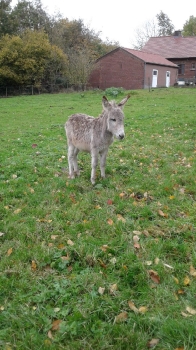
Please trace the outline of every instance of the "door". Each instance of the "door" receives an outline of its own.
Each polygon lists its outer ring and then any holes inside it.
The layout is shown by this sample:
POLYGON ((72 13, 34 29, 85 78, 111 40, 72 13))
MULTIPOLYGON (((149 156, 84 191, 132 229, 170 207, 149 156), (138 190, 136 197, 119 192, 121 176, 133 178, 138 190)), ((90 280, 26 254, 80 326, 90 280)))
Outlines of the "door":
POLYGON ((152 75, 153 73, 152 78, 152 87, 157 87, 158 72, 158 70, 153 69, 153 71, 152 75))
POLYGON ((166 74, 166 87, 170 87, 170 71, 167 71, 166 74))

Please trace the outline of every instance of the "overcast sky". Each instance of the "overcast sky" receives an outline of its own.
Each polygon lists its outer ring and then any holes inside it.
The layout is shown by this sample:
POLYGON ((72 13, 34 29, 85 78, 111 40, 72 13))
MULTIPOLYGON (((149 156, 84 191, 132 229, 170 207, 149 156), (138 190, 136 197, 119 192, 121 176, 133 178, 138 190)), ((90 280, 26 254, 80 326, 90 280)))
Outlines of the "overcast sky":
MULTIPOLYGON (((59 11, 64 17, 70 20, 77 19, 82 19, 85 25, 96 32, 101 32, 100 36, 102 40, 109 39, 109 41, 118 41, 121 46, 130 48, 134 40, 134 36, 135 32, 139 27, 143 27, 146 22, 155 19, 156 15, 162 11, 169 17, 176 30, 182 29, 185 23, 191 15, 196 17, 196 11, 195 0, 190 0, 185 3, 179 1, 167 0, 160 1, 158 0, 138 0, 134 1, 128 0, 119 1, 111 0, 49 0, 41 0, 43 6, 49 14, 53 14, 59 11)), ((16 4, 19 0, 13 0, 12 5, 16 4)))

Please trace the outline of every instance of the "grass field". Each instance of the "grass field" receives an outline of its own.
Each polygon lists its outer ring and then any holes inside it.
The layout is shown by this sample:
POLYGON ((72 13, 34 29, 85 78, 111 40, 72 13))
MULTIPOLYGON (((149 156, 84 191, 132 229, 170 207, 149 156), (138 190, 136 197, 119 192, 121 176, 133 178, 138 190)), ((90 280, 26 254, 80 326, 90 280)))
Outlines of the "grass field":
MULTIPOLYGON (((67 151, 64 124, 70 114, 80 111, 96 116, 101 112, 102 91, 80 93, 15 97, 0 100, 0 241, 1 245, 0 276, 0 350, 15 350, 63 349, 68 350, 144 350, 152 347, 158 350, 196 350, 196 126, 196 89, 178 89, 170 88, 151 91, 131 91, 131 97, 124 108, 126 138, 121 142, 115 141, 109 151, 106 170, 106 179, 102 180, 98 169, 96 186, 92 186, 90 180, 90 155, 81 153, 78 157, 82 175, 74 180, 68 179, 67 151)), ((128 92, 124 92, 116 97, 119 102, 128 92)))

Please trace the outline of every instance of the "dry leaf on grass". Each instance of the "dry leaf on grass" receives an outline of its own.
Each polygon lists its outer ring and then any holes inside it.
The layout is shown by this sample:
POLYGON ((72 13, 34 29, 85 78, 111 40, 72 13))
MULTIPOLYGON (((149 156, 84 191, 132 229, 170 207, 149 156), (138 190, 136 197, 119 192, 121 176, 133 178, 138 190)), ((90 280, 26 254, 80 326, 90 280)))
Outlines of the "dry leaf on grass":
POLYGON ((165 213, 161 210, 158 210, 158 212, 159 216, 167 218, 168 216, 169 215, 165 213))
POLYGON ((120 314, 115 317, 114 322, 114 323, 118 323, 126 321, 128 317, 128 313, 126 312, 121 312, 120 314))
POLYGON ((52 331, 56 331, 59 330, 60 324, 62 321, 63 320, 57 320, 59 319, 55 320, 52 322, 52 326, 51 329, 52 331))
POLYGON ((183 283, 185 286, 189 286, 191 282, 189 277, 187 275, 184 279, 183 283))
POLYGON ((12 254, 13 250, 13 248, 9 248, 7 252, 7 256, 10 256, 12 254))
POLYGON ((118 221, 121 221, 125 223, 126 221, 126 220, 121 214, 117 214, 117 217, 118 221))
POLYGON ((71 246, 75 245, 74 244, 74 242, 72 240, 68 239, 67 244, 71 246))
POLYGON ((130 309, 136 313, 140 312, 139 311, 138 309, 132 301, 128 301, 128 306, 129 304, 130 309))
POLYGON ((153 348, 154 347, 158 344, 160 340, 155 338, 151 339, 147 344, 148 349, 149 348, 153 348))
POLYGON ((1 232, 0 233, 0 237, 1 237, 6 234, 1 232))
POLYGON ((32 260, 31 265, 31 269, 32 271, 36 271, 37 267, 37 265, 35 261, 36 260, 32 260))
POLYGON ((196 277, 196 270, 191 264, 190 269, 190 275, 194 277, 196 277))
POLYGON ((107 222, 109 225, 113 225, 113 220, 109 218, 107 221, 107 222))
POLYGON ((149 270, 148 272, 150 277, 154 283, 155 283, 159 284, 160 282, 160 278, 157 272, 153 270, 149 270))
POLYGON ((105 291, 105 288, 103 287, 99 287, 98 292, 100 295, 103 295, 105 291))
POLYGON ((186 310, 187 312, 192 315, 196 315, 196 310, 188 306, 187 305, 186 310))
POLYGON ((114 284, 110 286, 110 294, 114 295, 118 289, 118 288, 117 284, 114 284))

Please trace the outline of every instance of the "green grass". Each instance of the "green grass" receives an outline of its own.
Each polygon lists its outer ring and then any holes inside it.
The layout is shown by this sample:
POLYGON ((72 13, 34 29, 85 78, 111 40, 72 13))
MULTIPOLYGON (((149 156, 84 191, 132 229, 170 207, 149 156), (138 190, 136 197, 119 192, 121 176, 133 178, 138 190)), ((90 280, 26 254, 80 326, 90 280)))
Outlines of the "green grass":
MULTIPOLYGON (((107 162, 106 179, 102 180, 98 168, 96 185, 92 186, 90 180, 90 156, 82 153, 78 156, 82 175, 74 180, 68 179, 67 151, 66 140, 63 126, 69 115, 76 112, 82 112, 97 116, 101 111, 101 100, 104 92, 86 92, 82 96, 78 93, 53 95, 23 96, 0 100, 0 230, 1 234, 0 286, 0 348, 7 350, 52 349, 80 350, 84 349, 145 350, 152 338, 159 339, 156 350, 172 350, 177 349, 194 350, 196 342, 195 322, 196 315, 192 315, 196 309, 196 277, 190 273, 190 266, 196 266, 196 89, 176 89, 170 88, 151 91, 131 91, 131 97, 124 109, 126 138, 121 142, 115 141, 110 148, 107 162), (145 306, 145 312, 134 312, 128 305, 129 300, 138 308, 145 306), (148 271, 154 270, 158 275, 153 282, 148 271), (139 242, 133 240, 138 236, 139 242), (117 318, 122 313, 122 319, 117 318)), ((118 102, 125 95, 126 91, 117 96, 118 102)))

